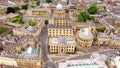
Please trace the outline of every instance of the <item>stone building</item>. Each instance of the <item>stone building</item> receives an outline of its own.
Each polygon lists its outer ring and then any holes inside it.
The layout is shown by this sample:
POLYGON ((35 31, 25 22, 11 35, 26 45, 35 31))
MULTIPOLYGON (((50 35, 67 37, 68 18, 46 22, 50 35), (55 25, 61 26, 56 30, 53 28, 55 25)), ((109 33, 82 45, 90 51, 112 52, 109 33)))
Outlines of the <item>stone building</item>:
POLYGON ((4 16, 2 15, 6 14, 7 10, 7 7, 1 6, 0 7, 0 15, 4 16))
POLYGON ((49 49, 49 52, 52 53, 64 54, 69 53, 74 53, 75 51, 75 45, 76 43, 74 38, 72 38, 74 34, 73 35, 73 30, 71 24, 70 25, 70 20, 67 13, 65 12, 65 8, 61 5, 63 4, 57 4, 56 8, 53 8, 53 12, 52 16, 49 21, 50 22, 47 27, 48 27, 48 35, 49 41, 48 43, 49 47, 48 45, 49 49))
POLYGON ((111 45, 115 47, 119 47, 120 45, 120 36, 113 34, 114 35, 109 35, 105 33, 100 33, 97 38, 98 42, 98 44, 103 45, 101 44, 111 45))
POLYGON ((88 47, 92 45, 93 39, 93 34, 87 29, 89 28, 81 28, 81 29, 77 31, 76 38, 77 43, 81 46, 84 47, 88 47))
POLYGON ((104 44, 110 44, 111 37, 107 34, 105 33, 100 33, 98 36, 98 44, 101 44, 99 45, 104 44))
POLYGON ((120 59, 119 61, 120 57, 120 56, 116 56, 114 57, 110 57, 108 60, 108 67, 111 68, 120 68, 120 59))
POLYGON ((120 45, 120 37, 116 35, 113 35, 111 41, 110 40, 111 44, 112 45, 116 47, 119 47, 120 45))
POLYGON ((71 38, 67 37, 68 38, 64 37, 59 37, 61 38, 49 38, 49 44, 48 42, 49 46, 49 52, 54 54, 55 53, 64 54, 69 53, 67 54, 71 54, 75 52, 75 47, 76 43, 75 38, 71 38))
POLYGON ((38 37, 40 34, 45 25, 44 22, 45 21, 38 21, 34 27, 30 26, 29 23, 23 25, 25 26, 25 25, 28 27, 21 28, 17 28, 13 29, 13 33, 16 35, 20 35, 21 36, 26 35, 30 35, 36 37, 38 37), (27 26, 27 25, 28 25, 29 26, 27 26))
POLYGON ((29 38, 25 36, 26 37, 21 37, 18 41, 18 43, 13 44, 9 45, 11 46, 11 48, 4 50, 0 52, 1 55, 0 60, 0 65, 7 66, 9 66, 6 68, 9 68, 10 65, 10 68, 15 68, 13 67, 18 68, 41 68, 41 49, 39 44, 37 42, 36 44, 36 39, 32 37, 29 37, 29 38), (17 46, 14 46, 15 45, 17 46))
POLYGON ((68 37, 73 36, 73 30, 71 25, 70 24, 69 18, 67 13, 66 15, 65 8, 62 8, 64 7, 60 4, 57 4, 57 5, 53 12, 51 20, 50 21, 49 19, 50 23, 48 26, 48 36, 54 36, 58 37, 63 36, 70 36, 68 37))
POLYGON ((71 28, 73 27, 63 27, 51 25, 48 25, 48 36, 57 37, 64 36, 68 36, 69 37, 73 36, 73 30, 71 28))

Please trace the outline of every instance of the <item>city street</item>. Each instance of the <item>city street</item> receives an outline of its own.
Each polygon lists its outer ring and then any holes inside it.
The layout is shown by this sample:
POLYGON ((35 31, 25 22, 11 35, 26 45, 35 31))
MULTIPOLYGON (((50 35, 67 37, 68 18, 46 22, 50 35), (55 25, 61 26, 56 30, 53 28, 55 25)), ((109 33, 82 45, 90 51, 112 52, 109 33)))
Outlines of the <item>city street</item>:
POLYGON ((42 55, 44 63, 43 64, 43 68, 56 68, 54 63, 50 61, 47 55, 46 49, 46 45, 47 35, 47 28, 46 26, 43 30, 43 31, 40 36, 40 40, 42 44, 41 48, 42 50, 42 55))

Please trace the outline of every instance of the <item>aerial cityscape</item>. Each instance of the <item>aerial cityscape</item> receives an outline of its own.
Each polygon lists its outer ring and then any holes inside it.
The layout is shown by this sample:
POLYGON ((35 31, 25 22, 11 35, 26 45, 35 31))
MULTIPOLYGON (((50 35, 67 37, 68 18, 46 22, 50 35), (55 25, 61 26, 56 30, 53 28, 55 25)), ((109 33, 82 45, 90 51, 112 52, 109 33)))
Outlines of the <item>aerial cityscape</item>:
POLYGON ((120 0, 0 0, 0 68, 120 68, 120 0))

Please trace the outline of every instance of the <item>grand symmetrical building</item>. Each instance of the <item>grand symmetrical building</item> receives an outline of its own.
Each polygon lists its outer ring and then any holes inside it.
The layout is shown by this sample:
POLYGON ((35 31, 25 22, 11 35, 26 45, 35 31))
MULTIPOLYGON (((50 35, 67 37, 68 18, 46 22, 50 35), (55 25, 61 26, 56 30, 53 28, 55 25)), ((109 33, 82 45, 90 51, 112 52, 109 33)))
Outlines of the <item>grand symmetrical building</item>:
POLYGON ((63 37, 59 37, 61 38, 49 38, 49 44, 48 42, 49 46, 50 52, 51 53, 55 54, 54 53, 64 54, 69 53, 67 54, 71 53, 71 54, 75 52, 75 47, 76 43, 75 38, 71 38, 67 37, 69 38, 63 37))

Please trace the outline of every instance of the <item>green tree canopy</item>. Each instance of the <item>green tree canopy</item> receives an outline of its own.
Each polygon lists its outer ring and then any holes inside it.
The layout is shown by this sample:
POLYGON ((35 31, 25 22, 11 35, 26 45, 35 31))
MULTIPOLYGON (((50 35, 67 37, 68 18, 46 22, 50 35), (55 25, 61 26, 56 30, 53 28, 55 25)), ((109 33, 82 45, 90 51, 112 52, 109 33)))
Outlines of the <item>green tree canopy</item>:
POLYGON ((24 2, 29 2, 29 0, 24 0, 24 2))
POLYGON ((32 20, 30 24, 33 28, 36 24, 35 20, 32 20))
POLYGON ((91 14, 96 14, 98 11, 98 7, 96 5, 92 5, 88 8, 88 12, 91 14))
POLYGON ((31 9, 32 8, 34 8, 36 7, 32 4, 30 4, 31 9))
POLYGON ((38 6, 40 4, 40 0, 36 0, 38 6))
POLYGON ((47 3, 51 3, 53 1, 51 0, 46 0, 47 3))
POLYGON ((45 20, 45 24, 47 25, 49 23, 48 20, 45 20))
POLYGON ((13 7, 16 12, 17 12, 21 9, 17 6, 15 6, 13 7))
POLYGON ((23 15, 21 13, 20 16, 19 14, 15 20, 13 20, 13 23, 19 24, 23 24, 23 15))
POLYGON ((77 18, 78 22, 85 22, 85 21, 93 19, 93 17, 89 17, 91 16, 86 12, 84 11, 80 11, 77 18))
POLYGON ((69 4, 69 0, 67 0, 67 6, 69 4))
POLYGON ((27 10, 28 8, 28 4, 24 4, 23 6, 22 4, 22 9, 23 9, 27 10))

